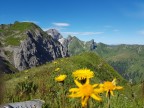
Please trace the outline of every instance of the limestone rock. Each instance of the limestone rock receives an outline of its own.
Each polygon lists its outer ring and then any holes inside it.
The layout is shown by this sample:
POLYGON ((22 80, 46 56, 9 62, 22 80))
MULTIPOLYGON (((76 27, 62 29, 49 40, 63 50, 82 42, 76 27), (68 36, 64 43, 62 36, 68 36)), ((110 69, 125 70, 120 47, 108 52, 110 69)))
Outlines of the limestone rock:
POLYGON ((44 37, 40 31, 28 31, 27 34, 28 37, 23 41, 21 43, 19 47, 14 49, 14 63, 15 67, 19 70, 22 70, 33 67, 33 66, 37 66, 45 63, 57 59, 55 58, 59 58, 68 56, 67 52, 59 42, 48 36, 44 37))
POLYGON ((64 37, 55 29, 50 29, 46 31, 47 34, 52 36, 53 39, 58 40, 64 37))

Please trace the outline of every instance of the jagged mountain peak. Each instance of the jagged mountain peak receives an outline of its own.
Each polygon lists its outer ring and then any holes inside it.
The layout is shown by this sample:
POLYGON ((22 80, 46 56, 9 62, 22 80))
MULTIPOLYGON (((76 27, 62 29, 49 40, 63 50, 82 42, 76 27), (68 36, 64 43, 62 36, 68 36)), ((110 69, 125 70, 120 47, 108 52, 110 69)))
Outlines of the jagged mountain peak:
POLYGON ((59 33, 59 31, 55 29, 50 29, 46 31, 47 34, 52 36, 53 39, 58 40, 64 37, 59 33))

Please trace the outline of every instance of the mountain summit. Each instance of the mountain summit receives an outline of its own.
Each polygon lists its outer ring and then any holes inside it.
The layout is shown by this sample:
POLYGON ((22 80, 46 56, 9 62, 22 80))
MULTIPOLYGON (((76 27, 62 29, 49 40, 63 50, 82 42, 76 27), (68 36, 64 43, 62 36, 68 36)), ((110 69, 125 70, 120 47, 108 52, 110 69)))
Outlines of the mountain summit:
POLYGON ((53 39, 58 40, 64 37, 55 29, 50 29, 46 31, 48 35, 51 35, 53 39))
POLYGON ((45 63, 56 59, 57 58, 65 57, 69 55, 68 54, 67 52, 61 44, 60 42, 54 39, 49 35, 42 30, 41 28, 36 25, 32 23, 26 22, 15 22, 14 24, 10 24, 6 25, 4 24, 0 25, 0 40, 1 46, 0 44, 0 49, 1 53, 3 50, 4 54, 3 52, 4 55, 0 55, 1 56, 8 59, 12 65, 13 64, 19 71, 24 70, 31 67, 40 65, 45 63))
POLYGON ((85 42, 80 40, 75 36, 70 36, 70 35, 66 38, 65 38, 55 29, 50 29, 46 31, 47 34, 52 36, 53 39, 58 41, 62 44, 64 48, 68 50, 68 54, 71 55, 75 55, 80 53, 84 51, 94 51, 92 50, 96 49, 96 41, 95 43, 93 38, 92 40, 85 42))

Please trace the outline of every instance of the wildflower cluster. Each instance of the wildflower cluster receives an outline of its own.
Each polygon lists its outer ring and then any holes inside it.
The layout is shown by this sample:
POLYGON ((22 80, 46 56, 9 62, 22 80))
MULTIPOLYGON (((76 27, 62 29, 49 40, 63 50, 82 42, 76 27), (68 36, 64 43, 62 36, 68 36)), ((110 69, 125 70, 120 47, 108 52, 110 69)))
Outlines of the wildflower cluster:
MULTIPOLYGON (((71 93, 68 97, 73 98, 81 98, 81 104, 83 108, 87 107, 88 101, 90 97, 96 100, 97 101, 102 101, 102 99, 100 95, 100 93, 102 93, 106 92, 106 97, 108 97, 108 101, 110 99, 110 95, 114 96, 113 91, 115 90, 119 90, 123 88, 124 87, 118 86, 116 86, 116 80, 115 78, 112 82, 108 81, 107 81, 102 84, 95 84, 91 85, 90 82, 90 78, 94 77, 94 72, 89 70, 90 69, 79 69, 81 70, 76 70, 76 71, 72 73, 73 78, 74 76, 74 81, 78 88, 73 88, 69 89, 70 94, 71 93)), ((59 82, 64 82, 64 81, 67 76, 65 75, 61 75, 55 78, 55 80, 59 82)))
POLYGON ((74 80, 75 84, 79 87, 77 88, 72 88, 68 91, 72 93, 68 96, 73 98, 77 97, 81 97, 81 101, 82 107, 86 107, 87 105, 87 103, 90 97, 96 100, 97 101, 102 101, 102 99, 99 95, 99 94, 105 92, 106 90, 106 97, 109 92, 112 96, 113 95, 113 91, 117 89, 122 89, 122 87, 120 86, 116 86, 116 79, 115 79, 111 82, 107 81, 102 84, 97 84, 91 85, 90 82, 90 77, 91 79, 94 75, 94 73, 88 69, 80 69, 82 70, 77 70, 74 72, 73 73, 73 77, 77 79, 74 80), (79 83, 84 81, 85 79, 85 83, 79 83))

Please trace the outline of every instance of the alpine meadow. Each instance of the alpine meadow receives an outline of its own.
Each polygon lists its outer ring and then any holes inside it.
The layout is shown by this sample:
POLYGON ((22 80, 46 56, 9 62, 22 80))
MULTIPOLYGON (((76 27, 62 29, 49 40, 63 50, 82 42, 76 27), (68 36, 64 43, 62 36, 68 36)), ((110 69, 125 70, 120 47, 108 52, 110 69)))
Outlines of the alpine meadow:
POLYGON ((144 13, 144 0, 61 0, 13 0, 1 0, 0 13, 0 108, 144 108, 144 13))

